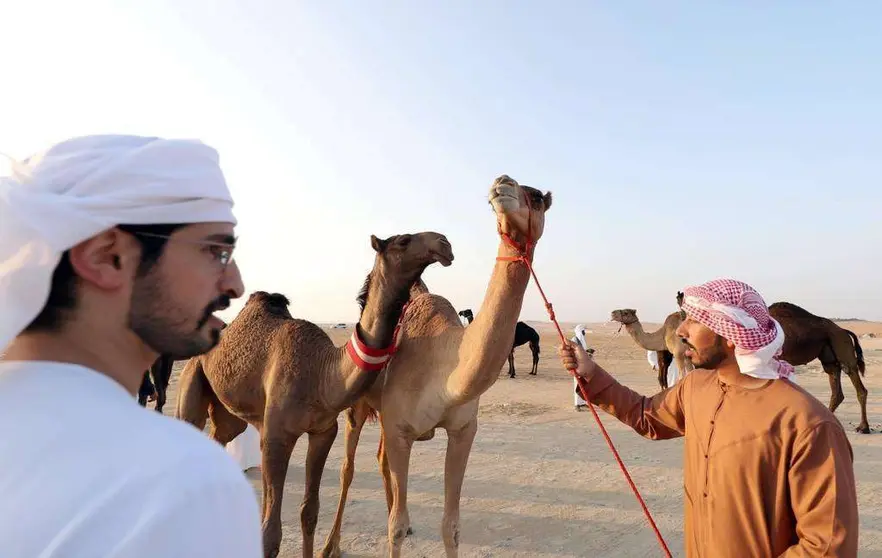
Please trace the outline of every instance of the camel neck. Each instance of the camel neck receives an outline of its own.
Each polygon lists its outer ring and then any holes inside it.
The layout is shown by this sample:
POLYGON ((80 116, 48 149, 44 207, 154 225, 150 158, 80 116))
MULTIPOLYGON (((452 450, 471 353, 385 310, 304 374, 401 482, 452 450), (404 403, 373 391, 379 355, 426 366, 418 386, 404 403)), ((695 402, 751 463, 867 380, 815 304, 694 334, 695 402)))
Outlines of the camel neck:
POLYGON ((379 274, 372 278, 363 312, 357 325, 358 331, 363 342, 369 347, 376 349, 386 349, 392 344, 394 331, 402 312, 404 305, 410 298, 412 281, 402 281, 400 285, 379 274))
MULTIPOLYGON (((453 403, 463 403, 478 397, 493 385, 498 376, 499 371, 511 352, 517 324, 530 274, 526 264, 518 261, 496 261, 484 299, 472 323, 464 331, 460 351, 460 363, 448 380, 447 387, 448 396, 453 403)), ((511 255, 512 251, 508 245, 501 243, 500 255, 511 255)))
MULTIPOLYGON (((394 331, 401 316, 404 305, 410 297, 412 281, 407 280, 391 281, 379 273, 370 278, 364 309, 359 321, 356 325, 356 334, 366 346, 372 349, 388 349, 394 342, 394 331)), ((343 410, 351 405, 372 386, 382 372, 381 370, 364 370, 349 357, 345 346, 338 349, 335 372, 326 384, 326 388, 322 390, 328 408, 343 410)))
POLYGON ((636 343, 646 350, 659 351, 666 350, 665 333, 664 327, 654 332, 649 333, 645 332, 641 323, 638 321, 625 326, 628 333, 636 343))

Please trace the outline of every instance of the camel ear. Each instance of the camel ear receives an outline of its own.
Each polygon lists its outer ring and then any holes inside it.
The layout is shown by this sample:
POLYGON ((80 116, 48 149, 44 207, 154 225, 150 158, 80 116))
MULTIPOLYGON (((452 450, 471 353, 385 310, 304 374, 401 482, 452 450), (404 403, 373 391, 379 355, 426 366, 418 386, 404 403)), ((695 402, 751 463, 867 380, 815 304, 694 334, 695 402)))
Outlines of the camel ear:
POLYGON ((379 238, 374 235, 371 235, 371 245, 374 250, 378 253, 382 253, 386 249, 387 245, 386 241, 379 238))
POLYGON ((544 198, 545 208, 546 212, 551 207, 552 203, 552 195, 551 191, 550 191, 545 194, 544 198))

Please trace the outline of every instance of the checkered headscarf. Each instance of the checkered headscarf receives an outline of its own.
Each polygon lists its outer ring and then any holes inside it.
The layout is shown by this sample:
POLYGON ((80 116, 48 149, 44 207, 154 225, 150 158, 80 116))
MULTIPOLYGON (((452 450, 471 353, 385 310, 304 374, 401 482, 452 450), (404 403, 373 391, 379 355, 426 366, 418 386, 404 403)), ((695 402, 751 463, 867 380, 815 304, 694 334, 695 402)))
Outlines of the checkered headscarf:
POLYGON ((766 303, 757 291, 745 283, 731 279, 717 279, 698 286, 686 287, 682 307, 688 317, 706 326, 717 334, 735 344, 735 355, 741 372, 754 377, 767 379, 792 378, 793 366, 779 359, 785 336, 780 324, 770 316, 766 303))

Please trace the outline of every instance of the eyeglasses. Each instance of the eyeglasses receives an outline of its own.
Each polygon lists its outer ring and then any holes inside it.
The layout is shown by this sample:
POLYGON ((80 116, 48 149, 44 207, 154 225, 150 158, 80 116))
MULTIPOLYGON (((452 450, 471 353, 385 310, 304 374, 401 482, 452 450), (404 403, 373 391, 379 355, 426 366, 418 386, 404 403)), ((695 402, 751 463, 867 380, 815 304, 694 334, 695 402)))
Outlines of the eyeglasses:
POLYGON ((232 256, 235 246, 231 244, 204 240, 196 240, 182 239, 178 237, 173 238, 169 235, 163 235, 154 233, 138 232, 133 232, 137 236, 160 238, 172 241, 182 242, 210 247, 209 248, 213 257, 215 257, 224 270, 232 260, 232 256))

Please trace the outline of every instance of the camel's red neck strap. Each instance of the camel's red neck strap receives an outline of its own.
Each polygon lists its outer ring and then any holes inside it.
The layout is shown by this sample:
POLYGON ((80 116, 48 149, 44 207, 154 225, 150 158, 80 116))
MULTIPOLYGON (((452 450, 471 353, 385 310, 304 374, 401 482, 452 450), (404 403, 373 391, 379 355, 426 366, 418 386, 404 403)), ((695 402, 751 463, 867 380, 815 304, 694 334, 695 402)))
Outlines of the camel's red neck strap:
POLYGON ((345 347, 348 355, 353 362, 360 369, 371 372, 377 372, 384 369, 398 349, 400 329, 407 309, 409 305, 409 301, 402 308, 401 314, 393 332, 392 340, 389 346, 383 349, 375 349, 367 346, 363 341, 358 334, 358 327, 356 326, 345 347))

